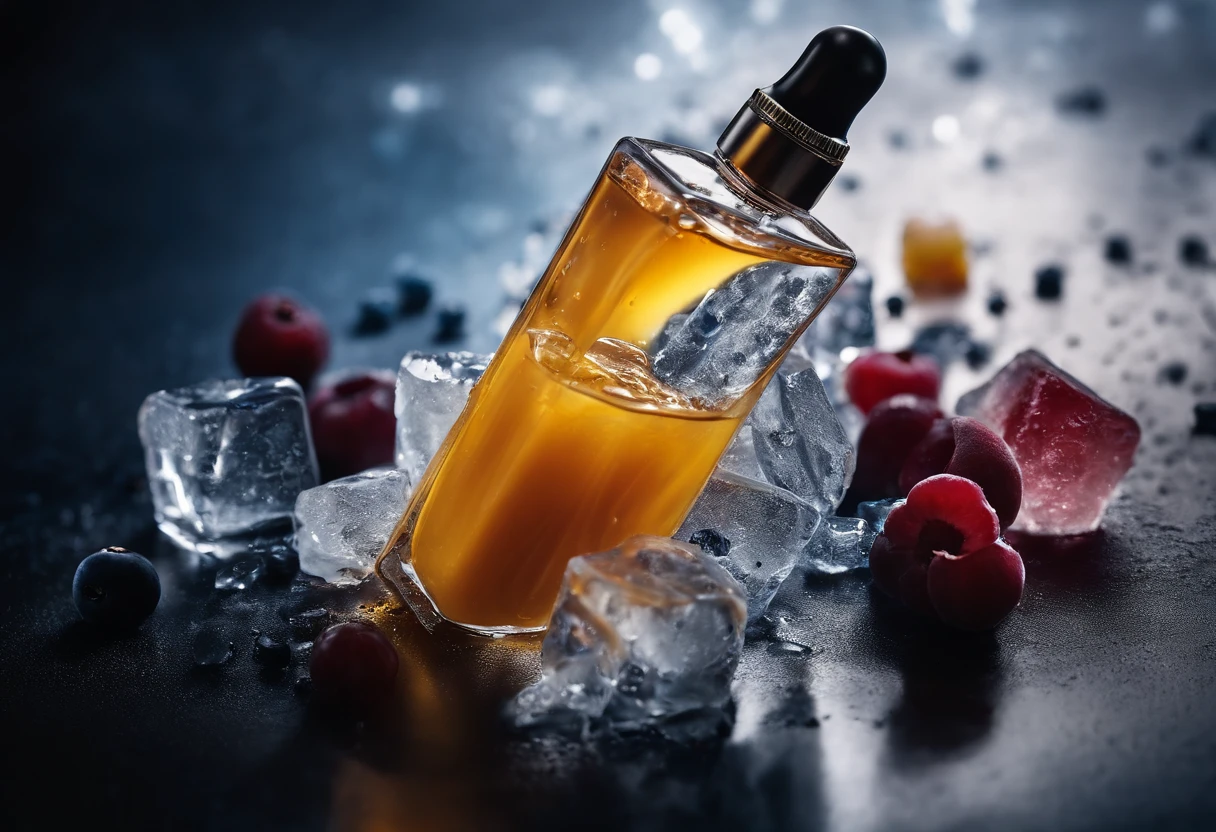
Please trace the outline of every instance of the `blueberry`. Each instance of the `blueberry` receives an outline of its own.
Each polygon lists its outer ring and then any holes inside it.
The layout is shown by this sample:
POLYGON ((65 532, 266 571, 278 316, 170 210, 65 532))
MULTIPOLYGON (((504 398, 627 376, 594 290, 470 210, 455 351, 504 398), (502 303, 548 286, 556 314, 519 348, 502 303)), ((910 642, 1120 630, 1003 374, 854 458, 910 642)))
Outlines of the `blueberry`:
POLYGON ((1183 238, 1179 245, 1179 257, 1185 265, 1193 267, 1201 267, 1209 264, 1209 251, 1206 242, 1198 236, 1191 235, 1183 238))
POLYGON ((1035 274, 1035 294, 1039 299, 1052 300, 1060 298, 1062 294, 1062 288, 1064 276, 1064 269, 1058 265, 1047 265, 1038 269, 1035 274))
POLYGON ((284 669, 291 663, 291 649, 286 643, 277 641, 265 635, 261 635, 256 638, 254 646, 254 657, 257 662, 265 667, 273 669, 284 669))
POLYGON ((987 308, 991 314, 998 317, 1003 315, 1006 310, 1008 305, 1005 297, 1001 291, 993 291, 989 297, 987 303, 987 308))
POLYGON ((398 306, 398 312, 402 317, 418 315, 425 311, 430 304, 433 292, 431 283, 427 280, 415 275, 404 275, 397 280, 398 306))
POLYGON ((712 529, 703 529, 692 534, 689 539, 690 543, 699 547, 707 554, 717 557, 725 557, 729 553, 731 546, 731 541, 719 532, 712 529))
POLYGON ((859 178, 854 175, 843 175, 837 179, 837 184, 841 190, 848 192, 856 192, 860 187, 861 183, 859 178))
POLYGON ((1004 161, 1002 157, 997 153, 993 151, 989 151, 983 154, 981 161, 982 167, 987 171, 994 172, 1003 167, 1004 161))
POLYGON ((87 557, 79 565, 73 581, 73 598, 82 618, 93 624, 113 629, 134 629, 154 611, 160 599, 160 581, 154 566, 143 556, 118 547, 109 547, 87 557))
POLYGON ((968 80, 975 79, 983 73, 985 66, 983 58, 975 52, 967 52, 957 56, 952 65, 953 74, 959 79, 968 80))
POLYGON ((1201 402, 1194 405, 1195 425, 1193 431, 1196 435, 1216 436, 1216 402, 1201 402))
POLYGON ((432 339, 437 343, 443 343, 458 340, 464 336, 465 310, 459 307, 446 307, 439 310, 437 318, 437 329, 432 339))
POLYGON ((904 310, 905 304, 904 298, 898 295, 894 295, 887 298, 886 305, 888 312, 892 318, 900 318, 904 310))
POLYGON ((1183 383, 1187 377, 1188 371, 1187 365, 1181 362, 1172 362, 1163 366, 1160 371, 1159 376, 1162 380, 1173 385, 1179 385, 1183 383))
POLYGON ((1084 87, 1058 95, 1055 105, 1060 112, 1073 115, 1094 116, 1100 116, 1105 112, 1107 105, 1106 95, 1102 90, 1096 87, 1084 87))
POLYGON ((985 343, 973 341, 967 348, 964 354, 964 357, 969 367, 973 369, 979 369, 985 365, 990 361, 992 352, 991 346, 985 343))
POLYGON ((1204 155, 1216 158, 1216 110, 1203 116, 1188 144, 1188 148, 1193 154, 1204 155))
POLYGON ((355 326, 355 333, 359 335, 369 335, 382 333, 391 328, 394 319, 395 305, 393 297, 382 292, 372 292, 360 302, 358 316, 355 326))
POLYGON ((1123 235, 1118 234, 1108 237, 1105 243, 1104 257, 1108 262, 1121 265, 1129 264, 1132 259, 1132 249, 1130 241, 1123 235))

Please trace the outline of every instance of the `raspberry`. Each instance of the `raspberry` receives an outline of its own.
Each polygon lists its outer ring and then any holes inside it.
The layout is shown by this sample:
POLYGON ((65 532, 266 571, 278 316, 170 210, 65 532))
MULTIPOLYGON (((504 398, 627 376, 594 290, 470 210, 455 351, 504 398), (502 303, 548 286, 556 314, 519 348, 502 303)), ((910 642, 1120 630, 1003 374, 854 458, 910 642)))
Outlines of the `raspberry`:
POLYGON ((965 416, 942 420, 933 425, 919 444, 909 453, 899 476, 900 492, 906 494, 918 483, 932 476, 943 473, 966 478, 978 484, 984 492, 985 498, 999 516, 1002 531, 1016 519, 1021 503, 1022 482, 1020 469, 1010 449, 998 435, 977 420, 965 416))
POLYGON ((943 622, 961 629, 978 631, 992 629, 1013 610, 1021 599, 1025 578, 1024 564, 1018 552, 1003 541, 998 541, 989 546, 962 557, 947 555, 934 557, 928 567, 927 593, 934 611, 943 622))
POLYGON ((329 354, 329 334, 321 317, 314 311, 290 297, 279 294, 267 294, 257 298, 244 309, 234 337, 233 358, 240 371, 247 377, 267 377, 286 376, 294 379, 305 388, 325 363, 329 354))
POLYGON ((395 380, 390 372, 365 372, 349 376, 318 390, 309 404, 309 414, 317 457, 324 479, 332 479, 358 473, 369 468, 392 463, 395 449, 395 417, 394 412, 395 380))
POLYGON ((940 371, 936 362, 927 356, 914 354, 910 350, 896 353, 872 352, 860 356, 847 367, 844 380, 847 394, 854 405, 863 413, 867 413, 880 402, 900 394, 910 394, 936 400, 940 390, 940 371))
POLYGON ((399 665, 399 657, 393 645, 378 628, 366 622, 348 622, 328 628, 314 642, 311 659, 310 674, 315 691, 322 698, 338 704, 360 707, 371 707, 385 700, 392 691, 399 665))
POLYGON ((932 400, 909 395, 899 395, 880 403, 871 412, 859 439, 856 471, 843 508, 856 506, 860 502, 900 496, 899 483, 901 470, 908 455, 924 438, 930 429, 943 415, 936 403, 932 400))

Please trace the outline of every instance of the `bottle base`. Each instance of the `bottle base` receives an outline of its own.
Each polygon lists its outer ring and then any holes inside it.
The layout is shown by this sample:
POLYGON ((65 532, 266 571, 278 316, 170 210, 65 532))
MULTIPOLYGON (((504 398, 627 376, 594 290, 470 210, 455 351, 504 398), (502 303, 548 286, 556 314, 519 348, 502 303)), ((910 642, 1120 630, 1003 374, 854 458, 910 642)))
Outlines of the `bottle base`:
POLYGON ((451 619, 443 615, 438 606, 426 591, 411 564, 403 561, 395 552, 390 551, 380 558, 376 565, 376 575, 400 596, 426 630, 433 633, 438 626, 454 626, 477 635, 493 638, 540 633, 546 630, 547 626, 528 627, 510 626, 486 626, 470 624, 451 619))

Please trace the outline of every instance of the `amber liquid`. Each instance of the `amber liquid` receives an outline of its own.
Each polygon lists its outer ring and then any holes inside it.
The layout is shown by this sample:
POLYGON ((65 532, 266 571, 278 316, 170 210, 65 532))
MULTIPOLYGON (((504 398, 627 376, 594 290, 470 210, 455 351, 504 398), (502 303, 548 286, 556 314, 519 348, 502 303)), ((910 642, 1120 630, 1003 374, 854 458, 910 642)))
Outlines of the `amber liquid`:
MULTIPOLYGON (((610 162, 556 256, 421 482, 385 554, 400 556, 440 613, 448 620, 486 631, 537 629, 546 626, 568 559, 581 554, 605 550, 638 533, 668 536, 676 531, 767 381, 768 374, 724 409, 706 409, 651 376, 645 351, 671 315, 691 307, 740 270, 781 255, 727 245, 678 210, 677 203, 646 187, 645 171, 619 152, 610 162)), ((805 249, 781 258, 814 264, 805 249)))

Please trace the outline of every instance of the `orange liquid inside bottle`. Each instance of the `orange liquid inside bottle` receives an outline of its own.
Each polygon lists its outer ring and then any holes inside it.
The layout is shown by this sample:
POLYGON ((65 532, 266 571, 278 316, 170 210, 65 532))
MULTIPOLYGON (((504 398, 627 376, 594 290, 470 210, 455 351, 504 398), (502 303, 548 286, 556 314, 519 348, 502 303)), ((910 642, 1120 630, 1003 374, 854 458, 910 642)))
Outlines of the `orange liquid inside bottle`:
MULTIPOLYGON (((819 305, 820 309, 854 263, 844 246, 754 233, 749 237, 690 208, 671 185, 660 187, 642 157, 661 146, 622 141, 554 258, 425 475, 381 559, 395 556, 445 619, 489 633, 541 629, 547 622, 569 558, 610 548, 636 533, 670 536, 677 529, 778 364, 779 357, 739 394, 709 404, 655 378, 649 356, 671 315, 689 310, 744 269, 773 260, 832 269, 838 277, 819 305)), ((722 175, 711 156, 679 157, 715 176, 722 175)), ((790 334, 781 356, 813 314, 790 334)), ((821 226, 812 229, 836 243, 821 226)))

